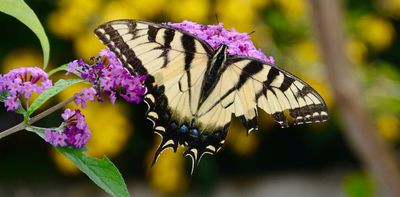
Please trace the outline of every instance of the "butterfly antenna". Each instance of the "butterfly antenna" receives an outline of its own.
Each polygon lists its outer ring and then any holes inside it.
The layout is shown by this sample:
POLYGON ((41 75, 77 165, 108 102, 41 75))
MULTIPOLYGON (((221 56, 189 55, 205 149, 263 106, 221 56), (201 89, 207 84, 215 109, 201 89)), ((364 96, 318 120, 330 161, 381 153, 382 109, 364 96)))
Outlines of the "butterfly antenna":
POLYGON ((218 14, 216 12, 215 16, 217 23, 218 25, 219 23, 218 14))
POLYGON ((255 31, 254 29, 252 32, 248 33, 248 35, 250 35, 256 32, 255 31))

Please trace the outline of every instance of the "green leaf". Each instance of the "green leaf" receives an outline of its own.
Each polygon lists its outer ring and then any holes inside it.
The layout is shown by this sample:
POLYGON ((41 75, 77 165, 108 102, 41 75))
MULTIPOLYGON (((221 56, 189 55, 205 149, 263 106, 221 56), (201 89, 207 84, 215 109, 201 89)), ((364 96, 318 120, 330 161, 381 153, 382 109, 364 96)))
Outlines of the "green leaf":
POLYGON ((374 195, 375 191, 374 185, 372 179, 366 174, 362 172, 351 172, 350 174, 346 176, 343 186, 348 197, 371 197, 374 195))
POLYGON ((96 184, 105 191, 111 195, 121 197, 126 197, 130 196, 126 185, 120 173, 114 164, 105 156, 101 159, 98 159, 86 156, 79 150, 71 147, 62 148, 56 147, 57 151, 62 154, 70 160, 96 184))
POLYGON ((45 128, 38 127, 32 126, 27 126, 25 129, 25 130, 33 132, 40 136, 40 137, 44 139, 44 136, 45 128))
POLYGON ((68 63, 63 65, 62 65, 48 72, 48 75, 49 77, 54 74, 61 71, 68 71, 68 63))
POLYGON ((17 113, 25 116, 26 112, 24 108, 22 107, 22 103, 15 112, 17 113))
MULTIPOLYGON (((85 155, 81 152, 88 149, 85 147, 78 149, 71 147, 56 147, 56 150, 67 158, 78 168, 84 173, 97 185, 112 196, 125 197, 130 197, 127 187, 122 176, 114 164, 105 156, 101 159, 93 158, 85 155)), ((34 132, 42 138, 44 138, 44 132, 45 128, 30 126, 25 129, 32 132, 34 132)))
POLYGON ((51 87, 47 90, 38 96, 32 104, 28 108, 26 116, 29 116, 41 106, 48 100, 63 90, 72 85, 81 82, 85 81, 81 79, 69 79, 67 80, 61 79, 55 83, 54 86, 51 87))
POLYGON ((4 102, 4 101, 8 96, 8 92, 6 91, 2 91, 0 94, 0 102, 4 102))
POLYGON ((43 53, 43 68, 45 69, 47 65, 49 60, 50 50, 49 42, 43 27, 40 22, 36 15, 30 7, 22 0, 1 0, 0 3, 0 12, 2 12, 9 15, 14 17, 23 23, 33 31, 39 39, 42 47, 43 53))

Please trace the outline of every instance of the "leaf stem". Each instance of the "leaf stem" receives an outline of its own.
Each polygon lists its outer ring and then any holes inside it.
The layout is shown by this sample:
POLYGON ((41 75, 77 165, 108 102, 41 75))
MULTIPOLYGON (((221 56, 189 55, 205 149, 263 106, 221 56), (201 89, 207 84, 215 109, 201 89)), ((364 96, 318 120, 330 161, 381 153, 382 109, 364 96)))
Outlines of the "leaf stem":
POLYGON ((66 64, 64 64, 48 72, 48 75, 49 77, 56 73, 60 71, 67 71, 68 69, 68 63, 66 64))
POLYGON ((29 125, 27 125, 22 122, 0 133, 0 139, 17 132, 23 130, 28 126, 38 121, 52 113, 63 107, 67 104, 73 101, 74 97, 71 97, 51 107, 35 116, 29 120, 29 125))

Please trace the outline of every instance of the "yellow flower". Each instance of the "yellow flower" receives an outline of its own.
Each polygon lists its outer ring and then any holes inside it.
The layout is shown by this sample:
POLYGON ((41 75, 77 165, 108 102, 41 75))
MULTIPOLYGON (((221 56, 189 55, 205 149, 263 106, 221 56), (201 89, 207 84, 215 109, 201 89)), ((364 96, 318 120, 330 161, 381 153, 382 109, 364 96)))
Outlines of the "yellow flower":
POLYGON ((384 19, 384 18, 378 16, 367 14, 361 17, 357 23, 357 25, 360 37, 366 42, 371 45, 374 49, 379 50, 385 49, 386 48, 390 46, 394 38, 395 32, 395 30, 393 26, 389 21, 384 19))
POLYGON ((256 8, 261 8, 266 7, 271 4, 271 0, 249 0, 248 2, 254 6, 256 8))
POLYGON ((81 32, 83 24, 83 19, 77 17, 73 17, 72 14, 66 11, 57 11, 50 14, 47 19, 47 23, 50 31, 57 35, 58 36, 65 39, 70 39, 77 35, 81 32), (71 21, 74 21, 74 23, 71 23, 71 21), (71 20, 71 18, 75 19, 71 20))
POLYGON ((347 55, 351 62, 355 63, 356 64, 362 64, 365 60, 368 54, 368 50, 364 43, 361 41, 357 39, 352 39, 346 43, 346 49, 347 55))
POLYGON ((224 22, 224 27, 228 29, 233 28, 239 31, 244 32, 249 32, 253 31, 255 20, 257 16, 257 12, 255 8, 250 4, 246 1, 236 0, 223 0, 217 1, 216 8, 216 12, 218 15, 220 22, 224 22), (238 13, 240 10, 240 14, 231 14, 234 13, 238 13))
POLYGON ((304 65, 309 65, 314 64, 319 61, 320 61, 319 53, 318 52, 318 48, 316 45, 316 43, 310 40, 305 40, 293 46, 293 48, 291 50, 293 59, 295 60, 297 64, 304 65))
POLYGON ((216 11, 215 11, 218 16, 219 20, 224 23, 224 27, 229 29, 230 28, 234 28, 239 31, 244 32, 250 32, 256 29, 254 26, 257 21, 256 20, 258 16, 259 11, 270 4, 272 2, 269 0, 220 0, 216 2, 216 11), (233 13, 237 13, 240 12, 240 14, 231 14, 233 13))
MULTIPOLYGON (((149 176, 150 182, 153 188, 159 192, 164 194, 168 194, 175 195, 183 193, 187 188, 188 179, 185 173, 187 170, 185 167, 185 159, 182 155, 183 151, 180 146, 175 154, 172 149, 168 149, 163 152, 156 163, 149 171, 149 176)), ((160 142, 160 139, 157 139, 153 151, 149 151, 147 162, 146 166, 150 166, 154 155, 154 153, 160 142)))
POLYGON ((125 146, 132 132, 132 125, 130 121, 127 112, 128 108, 122 105, 117 103, 113 105, 109 102, 105 102, 101 103, 96 102, 94 103, 88 103, 88 107, 82 110, 91 131, 92 131, 92 135, 87 145, 90 151, 88 154, 96 157, 101 156, 105 154, 112 157, 118 154, 125 146))
POLYGON ((318 49, 315 43, 309 40, 304 40, 294 45, 291 50, 291 57, 297 61, 297 63, 301 65, 302 66, 315 64, 316 62, 320 61, 320 58, 318 53, 318 49))
POLYGON ((170 5, 165 4, 169 1, 163 0, 138 0, 134 1, 128 0, 122 0, 123 1, 117 3, 124 4, 131 10, 133 9, 137 12, 138 12, 141 17, 140 19, 147 18, 152 18, 158 15, 162 12, 164 8, 170 7, 170 5))
MULTIPOLYGON (((129 120, 129 116, 127 114, 127 108, 117 103, 114 105, 108 102, 99 103, 97 102, 87 102, 87 108, 81 110, 85 117, 92 134, 87 146, 90 151, 87 154, 94 157, 100 157, 106 155, 112 157, 118 154, 125 146, 132 132, 132 125, 129 120)), ((65 160, 61 154, 56 154, 55 160, 57 165, 65 172, 73 172, 77 169, 71 170, 71 164, 59 162, 65 160)), ((60 94, 60 99, 66 99, 70 97, 75 93, 83 88, 83 85, 78 85, 68 89, 60 94)), ((71 103, 66 106, 72 108, 77 108, 75 104, 71 103)))
POLYGON ((42 53, 37 50, 29 48, 22 48, 9 52, 4 58, 2 64, 2 70, 1 68, 2 73, 5 73, 12 69, 19 67, 30 67, 35 66, 39 67, 43 64, 42 59, 42 53))
POLYGON ((107 3, 102 11, 102 22, 105 22, 113 20, 122 19, 136 19, 140 18, 140 14, 139 14, 137 9, 124 1, 123 2, 119 1, 112 1, 108 3, 107 3))
POLYGON ((275 2, 278 6, 283 12, 283 13, 288 19, 292 20, 296 20, 303 19, 305 15, 305 6, 307 2, 306 2, 303 0, 274 0, 275 2))
POLYGON ((106 47, 101 42, 95 35, 92 31, 85 31, 87 32, 82 33, 76 37, 75 38, 74 43, 74 47, 77 58, 78 57, 87 59, 91 57, 96 56, 101 49, 105 49, 106 47))
POLYGON ((89 27, 93 25, 91 19, 96 15, 98 10, 100 7, 100 0, 85 1, 75 0, 62 0, 58 2, 58 10, 54 12, 49 15, 47 23, 49 27, 50 31, 63 38, 67 39, 71 39, 76 36, 85 31, 89 27))
POLYGON ((399 118, 394 115, 388 114, 382 114, 384 115, 379 115, 376 120, 376 122, 377 128, 380 134, 386 139, 392 141, 399 139, 400 129, 400 122, 399 118))
POLYGON ((231 121, 231 124, 229 128, 228 135, 226 141, 226 145, 233 149, 237 154, 242 155, 248 155, 254 153, 257 149, 259 145, 259 134, 255 133, 252 133, 248 135, 246 130, 240 122, 236 119, 235 119, 231 121))
POLYGON ((210 8, 210 4, 208 0, 187 0, 183 1, 177 0, 172 0, 168 1, 168 9, 164 9, 168 17, 174 22, 179 22, 183 20, 187 20, 199 22, 206 21, 207 18, 209 13, 210 8))

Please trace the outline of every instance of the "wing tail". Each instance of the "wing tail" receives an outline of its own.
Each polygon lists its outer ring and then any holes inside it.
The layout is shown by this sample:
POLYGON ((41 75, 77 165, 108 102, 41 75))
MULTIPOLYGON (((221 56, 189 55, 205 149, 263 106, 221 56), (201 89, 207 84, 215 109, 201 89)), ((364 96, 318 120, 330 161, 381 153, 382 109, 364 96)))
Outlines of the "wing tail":
POLYGON ((218 131, 216 131, 209 135, 202 135, 196 138, 189 138, 188 141, 189 146, 188 147, 186 151, 184 152, 184 156, 190 158, 192 162, 191 169, 191 175, 193 174, 194 170, 198 165, 200 161, 205 154, 215 155, 222 147, 225 141, 225 140, 227 133, 228 126, 227 126, 222 129, 218 131))

